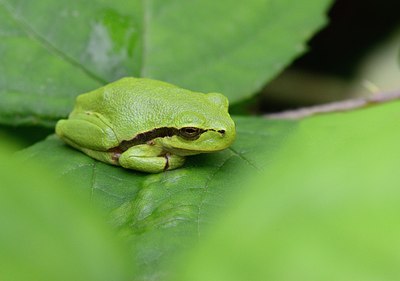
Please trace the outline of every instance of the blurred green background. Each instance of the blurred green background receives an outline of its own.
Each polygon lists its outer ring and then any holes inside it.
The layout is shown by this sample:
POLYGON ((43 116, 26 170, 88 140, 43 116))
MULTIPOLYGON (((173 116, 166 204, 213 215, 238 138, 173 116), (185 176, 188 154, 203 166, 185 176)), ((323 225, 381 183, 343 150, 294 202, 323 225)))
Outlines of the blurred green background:
POLYGON ((398 14, 400 3, 388 0, 376 1, 347 0, 325 1, 253 0, 246 2, 230 1, 154 1, 102 0, 59 2, 47 0, 0 0, 0 194, 0 281, 35 280, 202 280, 206 281, 241 280, 400 280, 399 176, 400 102, 394 101, 381 105, 293 120, 270 119, 266 114, 344 100, 400 91, 400 21, 398 14), (99 162, 67 146, 53 135, 55 122, 71 110, 75 96, 126 75, 143 76, 165 80, 198 91, 222 91, 231 101, 230 111, 237 125, 237 139, 232 147, 219 153, 190 157, 183 168, 153 175, 126 170, 99 162))

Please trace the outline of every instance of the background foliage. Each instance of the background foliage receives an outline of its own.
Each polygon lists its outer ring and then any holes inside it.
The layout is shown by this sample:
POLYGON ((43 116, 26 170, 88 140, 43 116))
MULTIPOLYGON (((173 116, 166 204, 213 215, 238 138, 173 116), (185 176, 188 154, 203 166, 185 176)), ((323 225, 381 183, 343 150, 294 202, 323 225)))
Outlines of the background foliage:
POLYGON ((25 0, 0 0, 0 26, 3 43, 0 52, 4 55, 0 70, 3 74, 0 83, 2 98, 0 105, 0 120, 8 124, 38 123, 51 126, 56 120, 66 116, 72 107, 74 96, 124 76, 140 76, 159 79, 204 92, 224 92, 232 102, 239 101, 253 94, 303 50, 305 40, 325 21, 323 12, 329 1, 278 1, 252 0, 245 3, 226 1, 142 1, 120 0, 111 2, 98 0, 82 1, 74 0, 66 4, 57 1, 43 0, 36 2, 25 0), (52 15, 47 18, 40 15, 52 15), (21 73, 29 74, 21 77, 21 73))
POLYGON ((273 101, 287 99, 281 104, 306 104, 310 94, 317 89, 317 100, 329 100, 326 95, 334 88, 349 95, 348 86, 318 78, 319 74, 308 76, 296 69, 310 53, 296 61, 289 72, 285 72, 263 87, 306 49, 307 40, 325 24, 330 1, 251 0, 243 3, 234 1, 155 1, 99 0, 62 2, 56 1, 0 0, 0 153, 0 280, 300 280, 340 280, 348 278, 366 280, 399 280, 399 271, 398 184, 399 102, 346 113, 337 113, 297 120, 274 120, 248 114, 249 110, 264 111, 264 96, 269 97, 268 110, 273 109, 273 101), (191 89, 205 92, 218 91, 227 95, 236 113, 237 139, 232 147, 219 153, 190 157, 183 168, 153 175, 130 171, 98 162, 67 146, 52 134, 56 120, 67 116, 77 95, 128 75, 160 79, 191 89), (34 144, 12 155, 8 152, 19 150, 23 144, 34 144))

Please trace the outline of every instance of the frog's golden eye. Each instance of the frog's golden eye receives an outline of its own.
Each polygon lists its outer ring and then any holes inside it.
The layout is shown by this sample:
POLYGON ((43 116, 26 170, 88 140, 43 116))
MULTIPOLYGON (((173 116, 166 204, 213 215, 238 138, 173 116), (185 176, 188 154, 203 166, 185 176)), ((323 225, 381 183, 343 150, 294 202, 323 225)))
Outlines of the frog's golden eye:
POLYGON ((204 130, 199 128, 193 127, 185 127, 180 129, 179 130, 179 135, 182 137, 186 139, 193 140, 198 138, 204 131, 204 130))

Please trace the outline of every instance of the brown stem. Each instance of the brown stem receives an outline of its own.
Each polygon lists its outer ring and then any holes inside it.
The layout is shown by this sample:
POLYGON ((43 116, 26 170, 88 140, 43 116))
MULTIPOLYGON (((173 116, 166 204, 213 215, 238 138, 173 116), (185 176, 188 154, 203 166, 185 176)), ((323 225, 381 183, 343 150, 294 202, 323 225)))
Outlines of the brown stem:
POLYGON ((356 109, 364 108, 370 106, 396 100, 400 100, 400 92, 390 92, 386 93, 373 94, 373 96, 365 98, 360 98, 347 100, 325 104, 307 107, 275 113, 267 114, 263 116, 272 119, 299 119, 319 114, 323 114, 337 112, 344 112, 356 109))

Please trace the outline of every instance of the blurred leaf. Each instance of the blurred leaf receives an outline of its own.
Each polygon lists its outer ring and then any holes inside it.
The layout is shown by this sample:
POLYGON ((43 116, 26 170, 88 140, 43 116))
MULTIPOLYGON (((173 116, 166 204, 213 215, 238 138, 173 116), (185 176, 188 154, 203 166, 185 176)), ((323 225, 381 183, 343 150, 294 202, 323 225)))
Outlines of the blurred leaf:
POLYGON ((55 120, 66 116, 72 107, 75 96, 123 76, 144 76, 167 81, 194 90, 207 92, 218 91, 226 94, 232 102, 240 101, 257 91, 295 57, 305 50, 304 43, 325 21, 323 15, 330 0, 303 0, 294 2, 287 0, 251 0, 244 2, 224 0, 181 1, 97 0, 84 1, 18 0, 0 0, 0 63, 0 122, 10 124, 37 123, 52 126, 55 120))
POLYGON ((40 126, 10 126, 0 125, 0 139, 7 138, 12 136, 12 142, 14 146, 15 151, 20 150, 29 146, 33 145, 33 144, 46 138, 46 137, 54 132, 54 129, 52 129, 40 126))
POLYGON ((398 171, 400 164, 400 101, 386 105, 347 113, 314 117, 301 121, 298 128, 274 158, 275 160, 264 173, 249 183, 246 192, 237 193, 230 206, 220 216, 220 220, 196 249, 180 260, 178 274, 170 280, 205 280, 209 281, 262 280, 394 280, 399 280, 400 246, 400 175, 398 171))
POLYGON ((261 89, 268 80, 272 78, 278 73, 298 55, 305 50, 304 42, 312 35, 314 31, 325 23, 325 11, 331 1, 327 0, 303 0, 299 1, 281 0, 258 0, 238 1, 226 0, 214 1, 210 0, 184 1, 165 1, 158 5, 150 1, 145 1, 146 5, 145 22, 147 31, 144 38, 144 52, 142 70, 142 75, 156 78, 174 83, 195 90, 205 92, 221 92, 228 96, 232 103, 245 99, 261 89))
POLYGON ((202 237, 204 230, 212 223, 212 214, 224 207, 226 199, 236 192, 244 192, 249 188, 248 177, 259 173, 270 165, 274 154, 284 142, 286 136, 295 131, 296 123, 284 121, 270 121, 254 118, 236 118, 238 137, 232 148, 219 153, 189 157, 187 162, 183 168, 159 174, 146 174, 108 165, 94 160, 62 143, 58 138, 52 137, 25 150, 18 156, 43 162, 50 166, 55 174, 71 182, 71 186, 81 187, 80 191, 111 212, 111 223, 118 227, 131 243, 132 252, 135 253, 135 262, 139 271, 135 276, 140 280, 159 280, 169 272, 165 266, 174 254, 189 246, 193 240, 202 237), (260 153, 264 148, 268 151, 264 154, 260 153))
POLYGON ((49 173, 32 166, 27 162, 22 165, 13 161, 9 154, 10 147, 5 145, 3 138, 0 147, 0 176, 1 180, 0 191, 0 277, 1 281, 45 281, 68 280, 96 281, 105 280, 129 280, 132 265, 128 265, 129 257, 116 241, 115 236, 101 219, 101 215, 95 211, 94 207, 56 181, 50 179, 49 173))

